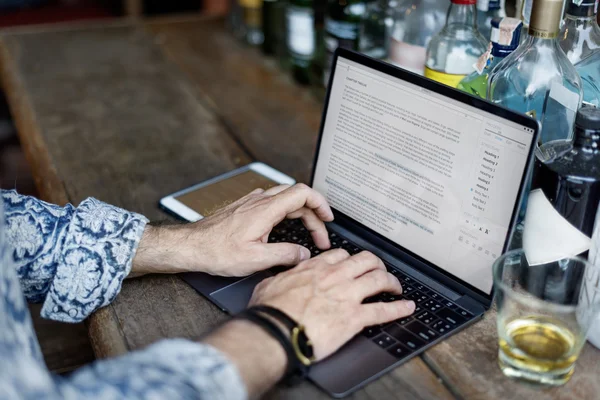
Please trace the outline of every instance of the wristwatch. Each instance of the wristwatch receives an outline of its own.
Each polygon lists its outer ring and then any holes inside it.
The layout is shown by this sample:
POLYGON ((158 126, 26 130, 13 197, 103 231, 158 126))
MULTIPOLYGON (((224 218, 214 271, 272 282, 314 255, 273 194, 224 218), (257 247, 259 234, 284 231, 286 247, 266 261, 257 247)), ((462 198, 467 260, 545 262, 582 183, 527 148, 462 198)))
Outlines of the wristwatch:
POLYGON ((263 305, 249 308, 238 315, 239 318, 243 318, 251 321, 257 324, 278 341, 282 346, 286 352, 288 361, 286 373, 284 379, 288 384, 293 385, 299 383, 307 376, 311 366, 315 360, 312 343, 306 334, 304 326, 298 323, 287 314, 273 307, 263 305), (278 322, 286 328, 289 332, 284 332, 274 321, 278 322))

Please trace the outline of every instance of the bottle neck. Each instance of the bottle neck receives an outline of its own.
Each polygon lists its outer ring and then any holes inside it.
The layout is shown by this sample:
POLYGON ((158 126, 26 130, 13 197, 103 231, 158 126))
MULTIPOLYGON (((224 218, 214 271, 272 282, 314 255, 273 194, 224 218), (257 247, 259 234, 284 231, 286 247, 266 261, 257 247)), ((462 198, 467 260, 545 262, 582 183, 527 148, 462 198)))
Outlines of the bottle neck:
POLYGON ((446 26, 457 24, 465 25, 471 27, 475 29, 477 28, 476 7, 475 3, 468 4, 464 1, 456 0, 451 3, 451 4, 448 10, 446 26))
POLYGON ((536 47, 551 47, 557 50, 561 47, 557 38, 558 37, 552 37, 532 36, 530 33, 522 43, 523 46, 536 47))
POLYGON ((498 58, 500 60, 511 54, 517 48, 511 48, 506 46, 502 46, 492 42, 492 44, 491 55, 494 56, 494 64, 498 58))
POLYGON ((488 11, 494 10, 498 10, 502 8, 502 5, 500 0, 490 0, 488 4, 488 11))

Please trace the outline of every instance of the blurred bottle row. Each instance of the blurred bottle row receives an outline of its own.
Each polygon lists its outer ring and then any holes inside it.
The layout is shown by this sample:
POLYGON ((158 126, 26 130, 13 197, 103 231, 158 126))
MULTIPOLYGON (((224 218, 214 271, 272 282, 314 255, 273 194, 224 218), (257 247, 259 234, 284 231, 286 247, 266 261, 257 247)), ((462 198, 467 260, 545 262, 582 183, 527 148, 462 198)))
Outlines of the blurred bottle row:
POLYGON ((503 0, 234 0, 229 22, 234 33, 252 45, 261 45, 265 53, 275 55, 300 83, 324 87, 328 80, 332 55, 337 47, 349 48, 386 61, 403 68, 531 116, 543 123, 540 144, 568 137, 572 131, 576 113, 583 101, 598 107, 600 102, 600 29, 597 23, 598 0, 518 0, 515 19, 506 17, 503 0))

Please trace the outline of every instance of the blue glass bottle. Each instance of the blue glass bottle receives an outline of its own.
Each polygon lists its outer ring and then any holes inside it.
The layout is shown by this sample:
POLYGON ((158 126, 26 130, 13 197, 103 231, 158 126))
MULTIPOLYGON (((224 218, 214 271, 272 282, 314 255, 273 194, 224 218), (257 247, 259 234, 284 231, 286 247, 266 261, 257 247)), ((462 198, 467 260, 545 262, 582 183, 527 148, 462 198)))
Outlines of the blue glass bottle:
POLYGON ((581 78, 584 93, 583 98, 584 103, 588 103, 596 107, 600 107, 600 51, 596 51, 590 56, 576 65, 576 68, 581 78))
POLYGON ((520 38, 522 22, 516 18, 494 18, 491 22, 491 32, 490 39, 492 47, 490 51, 483 54, 476 65, 476 70, 461 81, 456 88, 475 96, 486 98, 488 78, 492 71, 510 54, 517 48, 520 42, 520 38), (508 31, 512 30, 512 36, 509 41, 504 39, 507 35, 500 35, 501 28, 508 31))

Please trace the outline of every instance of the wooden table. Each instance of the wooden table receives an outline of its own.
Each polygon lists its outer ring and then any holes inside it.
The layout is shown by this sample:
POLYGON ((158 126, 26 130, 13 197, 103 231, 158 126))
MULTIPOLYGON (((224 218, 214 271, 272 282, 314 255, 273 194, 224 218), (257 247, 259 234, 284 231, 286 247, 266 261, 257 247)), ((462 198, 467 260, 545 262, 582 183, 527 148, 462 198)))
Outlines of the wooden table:
MULTIPOLYGON (((42 198, 55 203, 78 203, 89 196, 144 214, 153 220, 167 218, 157 207, 159 197, 255 160, 264 161, 302 181, 308 181, 322 107, 307 89, 295 85, 277 66, 276 62, 234 40, 225 30, 221 20, 161 20, 104 25, 3 32, 0 45, 1 79, 42 198)), ((415 358, 353 395, 351 398, 460 399, 592 399, 600 397, 600 351, 587 344, 571 382, 562 388, 538 390, 504 378, 497 366, 495 314, 492 310, 483 320, 415 358)), ((143 347, 164 337, 197 338, 228 317, 175 276, 149 276, 126 281, 116 301, 89 318, 89 333, 97 357, 113 356, 143 347)), ((275 388, 266 398, 327 398, 310 383, 293 389, 275 388)))

